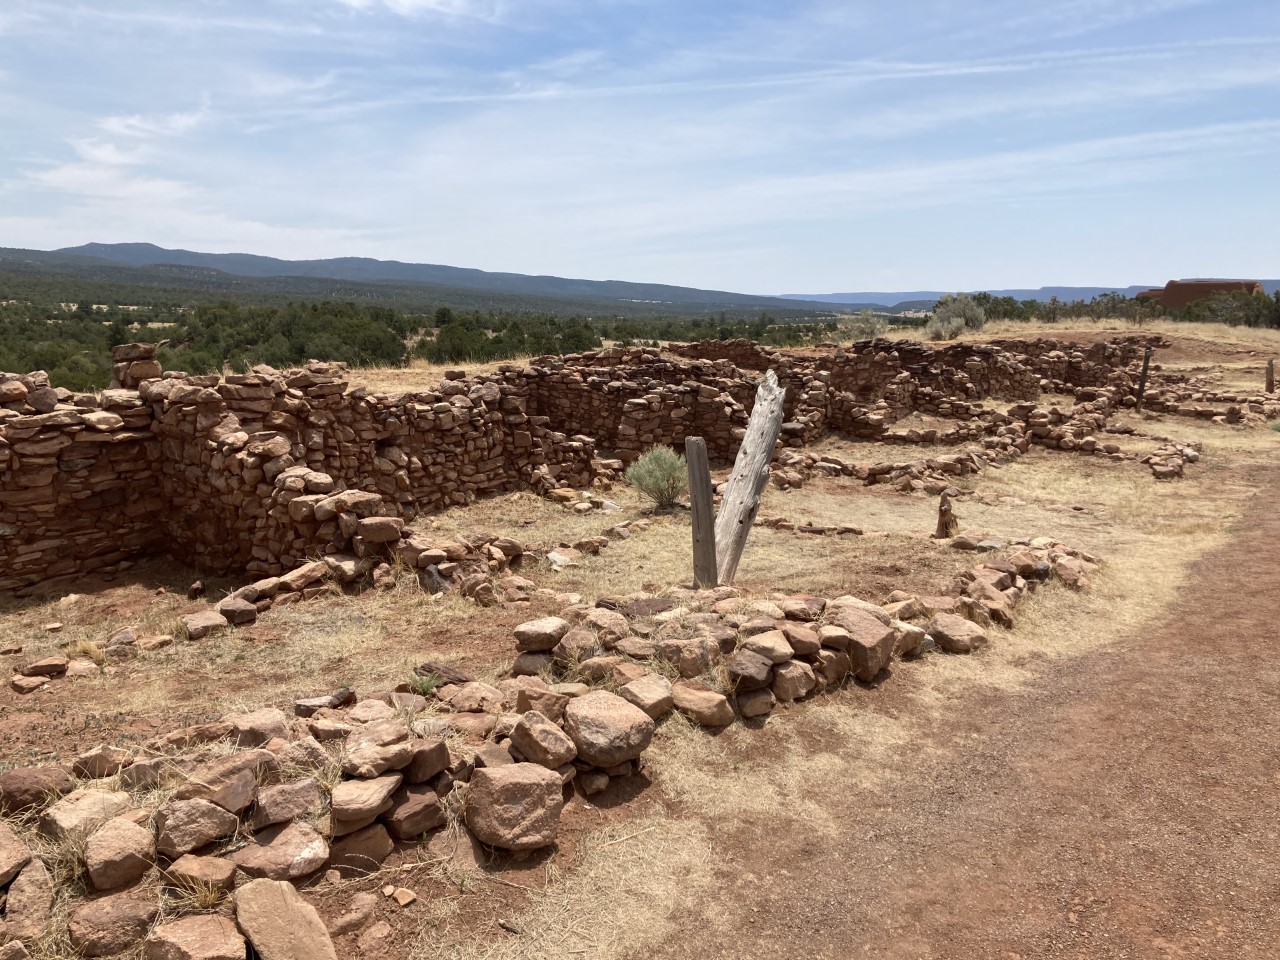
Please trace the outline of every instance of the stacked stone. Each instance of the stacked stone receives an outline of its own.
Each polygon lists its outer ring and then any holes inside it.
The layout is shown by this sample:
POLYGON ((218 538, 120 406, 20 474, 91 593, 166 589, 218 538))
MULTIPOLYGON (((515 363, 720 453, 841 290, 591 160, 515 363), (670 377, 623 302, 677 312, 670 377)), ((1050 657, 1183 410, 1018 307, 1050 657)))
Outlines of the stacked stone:
POLYGON ((52 388, 43 370, 28 375, 0 374, 0 549, 0 592, 20 590, 39 582, 52 589, 72 583, 86 573, 118 571, 134 554, 160 546, 164 534, 155 521, 162 504, 153 483, 152 464, 159 450, 150 432, 150 413, 130 390, 108 390, 99 398, 52 388))
POLYGON ((337 517, 336 524, 327 519, 320 525, 334 527, 334 539, 325 545, 320 559, 306 561, 243 586, 209 607, 181 617, 186 639, 198 641, 216 632, 253 623, 266 610, 324 596, 336 587, 348 592, 390 588, 396 584, 393 562, 415 572, 420 588, 432 593, 455 590, 485 607, 499 603, 527 604, 535 587, 532 581, 514 575, 526 553, 525 545, 509 537, 478 536, 455 540, 430 540, 404 528, 401 519, 374 514, 381 505, 378 495, 347 491, 314 502, 314 509, 320 517, 337 517))
POLYGON ((283 375, 262 367, 248 375, 206 384, 201 377, 151 384, 146 396, 159 409, 158 429, 166 438, 162 471, 165 496, 182 508, 172 538, 205 568, 270 573, 291 568, 301 557, 333 542, 336 517, 315 518, 313 505, 332 491, 356 490, 381 500, 376 512, 405 519, 511 489, 522 482, 542 491, 563 484, 584 486, 591 482, 595 447, 591 438, 565 436, 525 413, 521 386, 490 380, 447 379, 437 391, 387 396, 348 390, 343 366, 313 363, 303 370, 283 375))
POLYGON ((1117 385, 1117 379, 1127 386, 1136 386, 1138 370, 1146 347, 1160 348, 1169 346, 1169 341, 1158 335, 1128 335, 1097 342, 1087 347, 1071 342, 1048 338, 1026 339, 1002 339, 991 341, 992 345, 1018 355, 1023 364, 1041 377, 1042 389, 1069 393, 1073 387, 1100 387, 1117 385))
POLYGON ((144 381, 161 377, 163 372, 161 365, 156 359, 157 348, 155 344, 143 343, 131 343, 112 347, 113 375, 109 389, 137 390, 144 381))
MULTIPOLYGON (((513 680, 539 688, 538 697, 580 697, 594 685, 607 686, 656 721, 677 709, 700 726, 718 727, 770 713, 777 704, 802 700, 855 679, 866 684, 882 681, 893 658, 913 659, 933 645, 952 653, 969 653, 984 644, 991 624, 1013 627, 1013 609, 1041 583, 1054 576, 1075 589, 1086 586, 1097 559, 1047 538, 1007 543, 966 537, 939 542, 959 550, 992 551, 991 558, 960 574, 935 597, 894 592, 883 606, 850 596, 827 599, 805 595, 777 595, 767 600, 745 600, 732 587, 709 590, 673 589, 664 596, 645 594, 601 598, 592 608, 574 604, 557 616, 517 627, 513 680), (567 678, 544 693, 540 676, 549 672, 567 678)), ((502 723, 485 724, 486 736, 502 723)))
POLYGON ((1027 404, 1015 406, 1008 411, 1009 418, 1024 423, 1027 437, 1032 444, 1067 451, 1080 450, 1090 454, 1099 448, 1099 442, 1095 435, 1105 430, 1111 409, 1108 398, 1102 397, 1094 401, 1078 404, 1065 411, 1055 406, 1046 410, 1027 404))
MULTIPOLYGON (((821 361, 821 366, 830 368, 830 382, 832 390, 848 393, 864 402, 886 399, 890 392, 898 393, 889 402, 898 401, 897 405, 903 405, 908 398, 901 395, 901 390, 891 391, 891 386, 904 385, 911 379, 894 344, 886 341, 857 342, 848 348, 837 349, 830 360, 821 361)), ((914 349, 903 343, 903 350, 914 349)))
POLYGON ((655 444, 681 446, 687 436, 701 436, 706 440, 709 453, 714 459, 732 459, 744 432, 748 414, 742 403, 729 394, 718 377, 704 383, 695 378, 699 372, 665 362, 660 370, 651 362, 637 368, 598 368, 562 363, 540 366, 536 361, 529 376, 530 408, 552 422, 568 424, 568 428, 593 436, 600 445, 612 448, 617 458, 630 463, 655 444))
POLYGON ((831 375, 826 371, 790 372, 779 380, 786 389, 784 400, 784 417, 780 437, 784 445, 794 447, 807 445, 823 436, 828 431, 828 414, 831 404, 828 383, 831 375))
POLYGON ((913 341, 877 340, 857 342, 849 347, 836 349, 830 358, 818 358, 818 365, 832 369, 832 388, 849 392, 864 400, 878 399, 889 394, 892 386, 898 385, 896 400, 905 407, 914 407, 911 395, 915 389, 926 388, 950 397, 982 398, 991 396, 1034 397, 1039 390, 1038 377, 1021 363, 1021 358, 996 347, 963 343, 932 347, 913 341))
POLYGON ((975 451, 967 454, 935 457, 906 462, 896 461, 878 463, 859 468, 856 475, 864 477, 867 485, 888 485, 902 492, 920 492, 937 495, 955 484, 952 478, 979 473, 993 459, 990 454, 981 454, 975 451))
MULTIPOLYGON (((0 822, 0 885, 5 937, 25 945, 48 940, 65 916, 69 943, 83 957, 109 956, 139 948, 165 956, 168 944, 215 941, 221 956, 243 956, 246 939, 265 957, 273 936, 307 944, 310 956, 332 956, 328 933, 290 885, 305 883, 325 869, 347 878, 376 871, 400 844, 425 843, 433 856, 443 853, 447 806, 460 811, 467 828, 460 842, 522 852, 554 844, 567 791, 575 784, 587 797, 636 772, 659 720, 676 710, 703 727, 723 727, 848 682, 879 683, 894 658, 917 658, 933 645, 951 653, 970 653, 986 643, 991 624, 1013 627, 1012 609, 1038 584, 1055 577, 1074 589, 1086 588, 1097 559, 1048 538, 1006 543, 959 536, 946 545, 992 555, 957 576, 937 597, 895 593, 881 606, 858 598, 785 595, 750 602, 730 587, 606 598, 517 626, 514 676, 493 686, 436 663, 418 667, 420 694, 405 687, 359 700, 350 689, 295 701, 292 718, 273 708, 226 714, 219 720, 166 733, 135 749, 104 745, 83 753, 66 767, 17 767, 0 774, 0 815, 18 818, 64 850, 76 850, 94 898, 60 905, 48 864, 24 836, 0 822), (163 921, 152 878, 173 892, 234 899, 235 924, 216 916, 163 921), (261 915, 268 884, 277 928, 261 915), (550 670, 574 678, 553 685, 537 676, 550 670)), ((355 534, 380 543, 379 522, 355 534)))
POLYGON ((1141 458, 1140 462, 1147 464, 1150 468, 1154 477, 1159 480, 1169 480, 1182 478, 1184 470, 1184 464, 1198 462, 1200 455, 1200 443, 1185 444, 1174 441, 1166 441, 1161 447, 1141 458))
POLYGON ((1015 628, 1014 608, 1040 584, 1054 578, 1073 589, 1083 589, 1089 585, 1089 575, 1097 569, 1097 558, 1049 538, 1018 541, 1010 546, 999 540, 983 538, 979 535, 962 535, 940 543, 956 550, 993 552, 991 558, 959 574, 935 597, 912 596, 899 590, 891 594, 883 609, 906 621, 927 622, 925 628, 931 640, 946 652, 967 653, 977 648, 975 626, 982 630, 994 624, 1010 629, 1015 628))
POLYGON ((702 341, 688 344, 673 344, 670 348, 671 352, 692 359, 723 360, 739 368, 762 371, 776 365, 779 356, 775 351, 771 351, 754 341, 743 339, 702 341))
MULTIPOLYGON (((1195 386, 1167 384, 1160 387, 1148 388, 1143 401, 1144 410, 1212 422, 1252 426, 1280 419, 1280 399, 1263 395, 1244 395, 1218 392, 1195 386), (1225 409, 1204 404, 1226 404, 1225 409)), ((1132 397, 1127 399, 1130 406, 1136 403, 1136 398, 1132 397)))
MULTIPOLYGON (((443 803, 476 766, 468 751, 452 751, 440 737, 415 733, 428 700, 412 693, 381 693, 358 702, 353 691, 297 701, 294 721, 277 708, 225 715, 219 721, 177 730, 134 750, 102 745, 77 757, 68 767, 18 767, 0 775, 0 812, 29 821, 47 840, 78 848, 94 899, 70 904, 68 920, 62 921, 48 866, 25 840, 0 823, 0 889, 9 886, 2 930, 6 936, 30 946, 49 936, 53 923, 65 922, 72 947, 85 957, 115 956, 148 940, 147 956, 189 955, 152 952, 151 942, 182 935, 169 928, 191 920, 152 929, 161 908, 148 879, 156 875, 172 893, 233 898, 239 913, 248 880, 298 884, 327 869, 349 878, 376 871, 399 843, 436 843, 446 822, 443 803), (328 772, 337 766, 342 772, 338 782, 327 788, 328 772), (144 802, 159 795, 172 797, 157 806, 144 802)), ((230 922, 220 938, 237 951, 199 956, 244 956, 246 945, 230 922)), ((241 922, 241 933, 258 947, 252 929, 241 922)), ((305 930, 289 930, 290 937, 306 936, 305 930)))
MULTIPOLYGON (((507 365, 492 376, 469 378, 457 371, 431 391, 383 396, 349 388, 345 365, 312 362, 300 370, 280 372, 261 365, 242 375, 192 377, 159 371, 153 345, 131 343, 114 349, 116 384, 101 399, 55 390, 44 374, 0 375, 0 556, 7 561, 0 590, 22 589, 117 567, 134 555, 162 548, 211 572, 273 574, 292 569, 303 556, 333 550, 333 525, 308 513, 310 499, 352 489, 380 497, 378 514, 406 519, 525 485, 543 493, 604 482, 654 444, 680 447, 687 436, 703 436, 713 460, 732 460, 744 434, 759 378, 734 362, 774 367, 787 387, 782 444, 800 447, 828 432, 898 443, 983 441, 990 449, 1008 452, 1019 446, 1018 432, 976 402, 986 396, 1034 397, 1041 387, 1071 388, 1079 400, 1071 424, 1040 416, 1024 418, 1036 443, 1092 453, 1090 412, 1105 416, 1119 398, 1133 399, 1127 372, 1110 364, 1132 363, 1146 340, 1128 338, 1067 353, 1057 341, 1008 341, 1005 348, 960 343, 937 348, 910 341, 869 341, 815 356, 771 354, 747 343, 687 345, 675 359, 654 348, 618 348, 537 361, 528 372, 507 365), (946 430, 889 430, 891 425, 914 411, 957 420, 946 430), (597 445, 613 449, 613 459, 597 455, 597 445)), ((1229 422, 1253 415, 1252 406, 1221 414, 1229 422)))
POLYGON ((828 429, 859 440, 879 440, 890 424, 899 418, 884 399, 868 405, 859 401, 850 393, 841 391, 831 393, 827 421, 828 429))

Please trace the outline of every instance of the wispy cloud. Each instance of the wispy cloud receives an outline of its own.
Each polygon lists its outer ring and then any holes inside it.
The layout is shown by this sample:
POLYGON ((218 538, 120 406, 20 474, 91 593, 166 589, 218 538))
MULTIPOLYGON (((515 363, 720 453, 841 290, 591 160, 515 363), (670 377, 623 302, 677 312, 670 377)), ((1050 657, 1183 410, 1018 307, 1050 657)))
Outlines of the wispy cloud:
POLYGON ((413 16, 427 13, 490 20, 496 20, 504 10, 505 4, 499 0, 337 0, 341 5, 360 11, 383 9, 402 16, 413 16))
POLYGON ((136 165, 145 161, 148 155, 144 149, 125 150, 113 143, 105 142, 95 138, 72 140, 71 144, 79 158, 87 163, 107 167, 114 167, 136 165))
POLYGON ((110 116, 100 119, 99 126, 106 132, 120 136, 133 137, 158 137, 179 135, 192 131, 208 118, 209 110, 206 104, 199 109, 192 111, 163 114, 139 114, 110 116))

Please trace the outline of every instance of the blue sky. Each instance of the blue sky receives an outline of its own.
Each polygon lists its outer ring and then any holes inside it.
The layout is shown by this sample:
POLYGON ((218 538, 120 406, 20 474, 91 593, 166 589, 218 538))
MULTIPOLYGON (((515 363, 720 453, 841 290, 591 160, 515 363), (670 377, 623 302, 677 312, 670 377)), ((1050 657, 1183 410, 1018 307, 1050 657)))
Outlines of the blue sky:
POLYGON ((49 248, 91 241, 129 241, 296 258, 357 255, 532 273, 675 283, 762 293, 1161 282, 1177 275, 1280 277, 1280 4, 1272 0, 925 0, 768 3, 644 0, 2 0, 0 24, 0 245, 49 248))

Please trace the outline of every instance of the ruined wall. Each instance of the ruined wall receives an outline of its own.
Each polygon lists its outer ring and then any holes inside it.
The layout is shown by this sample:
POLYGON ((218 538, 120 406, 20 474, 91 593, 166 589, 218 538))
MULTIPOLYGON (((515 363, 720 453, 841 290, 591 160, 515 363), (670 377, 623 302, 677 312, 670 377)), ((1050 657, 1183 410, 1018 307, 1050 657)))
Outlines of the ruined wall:
POLYGON ((742 339, 710 340, 686 344, 672 344, 669 348, 670 352, 691 359, 720 360, 726 361, 741 369, 763 371, 775 365, 778 352, 762 346, 754 341, 742 339))
POLYGON ((700 383, 693 372, 673 370, 668 363, 658 370, 651 365, 629 370, 574 365, 570 356, 569 363, 550 363, 545 367, 537 360, 527 378, 530 411, 551 421, 596 438, 597 444, 627 462, 656 444, 682 445, 687 436, 703 436, 713 460, 734 457, 748 418, 748 410, 728 391, 738 385, 708 377, 700 383))
MULTIPOLYGON (((98 410, 86 406, 97 398, 68 396, 40 414, 11 387, 0 424, 0 592, 111 569, 135 554, 164 550, 207 571, 276 574, 309 556, 329 551, 344 510, 325 510, 322 503, 344 489, 364 491, 379 498, 377 513, 407 518, 525 485, 541 490, 564 483, 583 487, 592 481, 595 444, 591 437, 569 437, 525 412, 528 391, 522 375, 444 382, 435 391, 387 396, 349 389, 341 366, 315 364, 287 375, 262 367, 247 375, 197 377, 169 374, 142 382, 139 389, 104 390, 98 410)), ((44 381, 37 375, 28 389, 16 376, 3 380, 36 392, 44 381)))
POLYGON ((1017 355, 1021 363, 1040 377, 1042 389, 1066 392, 1075 387, 1090 387, 1099 388, 1113 386, 1129 391, 1136 383, 1136 370, 1148 345, 1154 348, 1168 345, 1168 341, 1158 335, 1137 334, 1112 338, 1085 347, 1076 343, 1049 338, 992 340, 991 345, 1017 355))
POLYGON ((688 435, 705 437, 711 459, 725 463, 735 456, 755 400, 760 364, 775 370, 785 390, 783 446, 802 446, 833 430, 858 439, 925 442, 893 424, 914 411, 956 420, 957 426, 929 442, 981 437, 995 428, 983 397, 1034 400, 1044 388, 1126 397, 1132 387, 1130 372, 1150 338, 1130 337, 1081 349, 1049 339, 931 347, 914 341, 875 340, 823 352, 771 353, 748 340, 689 344, 664 353, 654 348, 618 348, 535 360, 527 370, 506 365, 490 376, 451 375, 429 391, 386 395, 350 388, 344 365, 313 362, 288 373, 261 366, 243 375, 195 376, 161 371, 149 344, 115 347, 114 387, 95 397, 56 389, 44 374, 0 374, 0 592, 59 585, 87 572, 111 570, 139 554, 163 550, 206 571, 273 576, 348 542, 357 513, 408 519, 525 485, 542 492, 558 486, 582 487, 615 469, 605 452, 627 463, 655 444, 681 446, 688 435))

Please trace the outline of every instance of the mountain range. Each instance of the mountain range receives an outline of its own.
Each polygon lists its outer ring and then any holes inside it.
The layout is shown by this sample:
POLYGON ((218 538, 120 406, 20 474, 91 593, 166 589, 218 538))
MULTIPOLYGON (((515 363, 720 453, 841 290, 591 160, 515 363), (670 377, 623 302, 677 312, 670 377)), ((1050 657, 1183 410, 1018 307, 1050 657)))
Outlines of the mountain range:
MULTIPOLYGON (((148 243, 89 243, 50 252, 0 248, 0 269, 68 275, 90 282, 191 288, 245 295, 264 294, 387 301, 413 310, 431 303, 487 309, 529 309, 558 313, 601 312, 636 315, 774 312, 785 317, 867 309, 893 310, 930 309, 944 290, 876 291, 764 296, 663 284, 537 276, 439 265, 349 257, 309 260, 289 260, 243 253, 212 253, 164 248, 148 243)), ((1062 301, 1086 299, 1111 291, 1130 296, 1161 283, 1120 286, 1060 286, 988 290, 992 295, 1045 301, 1055 296, 1062 301)), ((1280 289, 1280 280, 1263 280, 1268 294, 1280 289)))
POLYGON ((136 267, 166 265, 211 269, 235 276, 258 278, 298 277, 369 283, 423 284, 500 294, 664 307, 684 312, 693 307, 702 312, 748 308, 760 310, 831 310, 827 303, 805 303, 802 298, 780 298, 668 285, 608 280, 602 281, 496 272, 450 266, 349 257, 315 260, 286 260, 250 254, 216 254, 177 249, 166 249, 147 243, 87 244, 52 251, 58 254, 92 258, 136 267))
MULTIPOLYGON (((1044 302, 1056 296, 1060 301, 1088 300, 1105 293, 1114 292, 1130 297, 1149 288, 1165 286, 1163 282, 1123 286, 1050 286, 1035 288, 989 289, 985 291, 996 297, 1010 296, 1018 300, 1032 299, 1044 302)), ((781 294, 781 298, 841 305, 876 303, 889 307, 900 306, 907 303, 935 303, 944 293, 956 291, 922 291, 869 291, 823 294, 781 294)), ((1280 280, 1261 280, 1268 295, 1273 295, 1280 286, 1280 280)), ((974 294, 979 290, 966 291, 974 294)))

